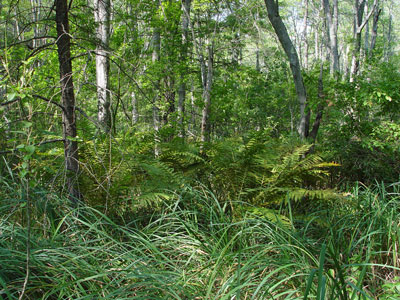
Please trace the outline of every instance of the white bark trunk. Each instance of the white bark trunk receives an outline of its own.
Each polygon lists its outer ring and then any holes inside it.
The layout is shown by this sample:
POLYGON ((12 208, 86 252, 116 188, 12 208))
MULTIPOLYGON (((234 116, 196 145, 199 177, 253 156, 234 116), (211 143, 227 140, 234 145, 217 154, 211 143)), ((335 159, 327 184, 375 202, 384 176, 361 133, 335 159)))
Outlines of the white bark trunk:
POLYGON ((96 78, 98 102, 98 121, 105 132, 109 132, 111 128, 111 95, 109 87, 109 50, 110 24, 110 17, 111 7, 110 0, 94 0, 94 13, 96 25, 97 44, 96 53, 96 78))
POLYGON ((138 107, 137 98, 135 92, 132 92, 131 94, 132 112, 132 125, 134 125, 138 123, 139 118, 138 107))

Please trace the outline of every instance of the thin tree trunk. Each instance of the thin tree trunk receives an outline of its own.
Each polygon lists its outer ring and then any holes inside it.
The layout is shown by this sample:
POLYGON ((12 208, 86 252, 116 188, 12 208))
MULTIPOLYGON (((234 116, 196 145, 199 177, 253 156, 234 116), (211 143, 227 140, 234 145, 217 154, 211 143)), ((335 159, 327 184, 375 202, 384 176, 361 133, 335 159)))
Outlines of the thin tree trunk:
POLYGON ((265 0, 266 5, 268 13, 268 17, 289 60, 292 74, 296 90, 298 100, 300 108, 300 120, 298 128, 298 132, 301 138, 306 138, 308 134, 306 131, 307 123, 307 115, 306 111, 307 107, 307 97, 302 75, 301 72, 299 60, 296 50, 289 36, 286 28, 279 14, 279 10, 277 2, 274 0, 265 0))
MULTIPOLYGON (((165 79, 165 86, 166 90, 164 92, 165 97, 167 105, 167 109, 163 112, 163 124, 166 125, 168 124, 170 115, 175 112, 175 92, 174 88, 175 84, 174 77, 170 75, 167 75, 165 79)), ((170 70, 166 73, 170 74, 173 72, 170 70)))
POLYGON ((68 8, 67 0, 56 0, 56 6, 57 44, 60 73, 61 93, 61 97, 63 109, 62 117, 63 127, 64 149, 66 172, 66 183, 69 196, 73 203, 76 203, 81 197, 78 188, 77 180, 79 171, 78 148, 77 141, 75 140, 77 132, 76 126, 75 103, 74 89, 72 75, 72 68, 70 48, 71 40, 69 33, 68 8))
POLYGON ((32 0, 30 0, 32 15, 33 29, 34 36, 33 37, 32 46, 34 50, 37 46, 38 41, 37 38, 39 36, 38 31, 38 18, 39 20, 38 9, 39 9, 37 4, 36 1, 32 0))
POLYGON ((371 41, 369 51, 369 56, 370 58, 373 56, 373 52, 375 48, 378 30, 378 24, 380 15, 382 11, 382 9, 379 9, 378 6, 374 13, 373 23, 371 35, 371 41))
POLYGON ((189 43, 188 39, 189 37, 189 23, 191 4, 191 0, 183 0, 182 3, 183 14, 182 15, 182 42, 181 61, 185 64, 185 69, 180 77, 180 83, 178 91, 178 109, 177 107, 178 113, 178 132, 179 130, 178 136, 184 139, 185 135, 184 120, 185 112, 186 86, 185 79, 187 71, 186 66, 187 55, 189 43))
POLYGON ((386 44, 384 56, 385 62, 388 62, 392 55, 392 44, 393 20, 393 2, 391 2, 389 8, 389 20, 387 36, 386 37, 387 43, 384 44, 386 44))
POLYGON ((350 73, 350 68, 349 64, 350 60, 350 45, 349 43, 346 47, 346 50, 344 51, 343 66, 344 78, 348 78, 348 77, 350 73))
POLYGON ((139 117, 138 106, 136 94, 137 93, 133 92, 131 94, 132 113, 132 125, 134 125, 138 123, 139 117))
POLYGON ((308 19, 309 11, 308 13, 309 7, 309 0, 305 0, 305 10, 303 22, 304 24, 303 31, 303 35, 302 35, 304 43, 305 43, 304 56, 304 67, 307 71, 309 62, 308 61, 309 59, 308 54, 309 50, 308 33, 308 19))
MULTIPOLYGON (((368 57, 369 53, 369 33, 370 29, 369 26, 369 22, 367 22, 365 27, 364 42, 364 53, 363 57, 368 57)), ((365 10, 364 14, 367 15, 368 15, 369 10, 368 1, 366 1, 365 10)))
MULTIPOLYGON (((154 153, 156 157, 161 154, 161 150, 159 145, 160 141, 159 130, 160 132, 160 110, 158 104, 159 98, 160 80, 158 79, 155 84, 155 93, 153 99, 153 106, 152 110, 153 114, 153 126, 155 134, 155 144, 154 153)), ((152 45, 153 43, 152 62, 156 63, 160 60, 161 40, 161 36, 159 28, 155 28, 154 31, 152 45)), ((158 2, 158 8, 161 4, 161 1, 158 2)))
MULTIPOLYGON (((321 102, 318 106, 315 120, 311 131, 309 135, 309 137, 312 141, 314 144, 316 139, 321 122, 323 115, 324 106, 321 102)), ((325 96, 324 97, 323 84, 323 64, 321 64, 320 69, 320 71, 318 83, 318 98, 322 101, 324 100, 325 96)))
POLYGON ((254 19, 254 25, 257 31, 258 38, 257 38, 255 42, 256 44, 256 69, 259 73, 261 71, 260 52, 260 47, 259 42, 261 39, 261 31, 260 27, 258 23, 259 18, 259 14, 258 10, 257 10, 253 17, 254 19))
POLYGON ((352 56, 352 60, 350 76, 350 82, 354 82, 355 78, 359 72, 360 58, 362 31, 372 14, 372 13, 376 8, 377 4, 377 0, 374 0, 373 9, 371 9, 369 13, 363 22, 364 8, 366 0, 355 0, 354 9, 354 21, 353 30, 354 44, 354 48, 352 56))
POLYGON ((315 51, 314 57, 315 55, 315 60, 320 60, 319 49, 319 38, 318 29, 315 29, 314 36, 315 43, 314 48, 314 53, 315 51))
POLYGON ((207 53, 208 55, 207 66, 206 68, 204 58, 201 63, 202 64, 203 76, 202 75, 203 81, 203 93, 204 107, 202 111, 201 134, 201 141, 206 142, 210 141, 210 129, 209 118, 211 103, 211 92, 213 80, 213 70, 214 48, 214 42, 212 42, 210 46, 209 44, 207 53))
POLYGON ((111 101, 109 85, 109 52, 110 20, 111 7, 110 0, 94 0, 94 14, 97 27, 96 32, 97 37, 96 58, 96 78, 97 84, 98 106, 98 121, 105 132, 109 132, 111 128, 111 114, 110 101, 111 101))

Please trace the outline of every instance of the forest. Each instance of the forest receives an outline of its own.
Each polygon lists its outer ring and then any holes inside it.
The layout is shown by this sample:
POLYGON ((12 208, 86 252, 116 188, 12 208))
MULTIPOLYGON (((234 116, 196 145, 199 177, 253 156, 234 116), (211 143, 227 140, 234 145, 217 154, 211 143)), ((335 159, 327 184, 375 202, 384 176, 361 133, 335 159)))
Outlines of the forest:
POLYGON ((396 0, 13 0, 0 0, 0 299, 92 299, 267 300, 271 299, 328 300, 400 300, 400 2, 396 0))

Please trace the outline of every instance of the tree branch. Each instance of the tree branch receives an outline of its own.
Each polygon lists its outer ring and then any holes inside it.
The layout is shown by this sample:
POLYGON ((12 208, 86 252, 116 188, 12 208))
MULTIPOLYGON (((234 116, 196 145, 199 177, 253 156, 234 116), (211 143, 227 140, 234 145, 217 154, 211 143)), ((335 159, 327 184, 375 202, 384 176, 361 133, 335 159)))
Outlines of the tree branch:
POLYGON ((372 14, 376 9, 378 4, 378 0, 375 0, 373 6, 373 7, 370 11, 366 17, 366 18, 362 24, 357 28, 357 34, 360 34, 372 15, 372 14))
MULTIPOLYGON (((40 146, 51 143, 58 142, 63 142, 66 140, 62 139, 51 139, 53 140, 48 140, 33 144, 35 145, 33 146, 40 146)), ((13 153, 18 151, 18 149, 14 149, 10 150, 0 151, 0 155, 8 154, 13 153)))
POLYGON ((64 113, 66 113, 66 111, 65 107, 58 103, 50 99, 44 97, 40 95, 34 94, 35 95, 31 95, 34 97, 42 100, 52 104, 58 107, 63 110, 64 113))

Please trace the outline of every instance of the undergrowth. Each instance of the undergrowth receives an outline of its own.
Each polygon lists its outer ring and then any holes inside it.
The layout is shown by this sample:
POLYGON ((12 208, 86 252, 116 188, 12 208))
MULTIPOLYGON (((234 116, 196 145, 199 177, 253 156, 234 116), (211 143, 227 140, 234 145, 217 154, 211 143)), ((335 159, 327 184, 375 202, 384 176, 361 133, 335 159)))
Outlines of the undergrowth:
MULTIPOLYGON (((261 299, 398 299, 398 280, 400 273, 400 258, 399 254, 400 230, 399 192, 398 185, 392 185, 389 193, 382 185, 372 189, 358 187, 338 203, 332 203, 329 209, 323 206, 304 215, 291 211, 290 201, 278 211, 288 222, 249 210, 240 216, 232 214, 228 203, 221 203, 212 191, 201 185, 183 185, 157 213, 135 218, 113 220, 98 210, 84 205, 72 209, 63 199, 36 187, 30 189, 32 221, 30 225, 30 242, 27 243, 28 231, 25 214, 27 195, 15 188, 12 183, 3 181, 2 186, 0 212, 0 294, 3 299, 17 299, 24 292, 25 299, 261 299), (24 290, 28 244, 30 248, 29 279, 24 290)), ((236 201, 234 205, 239 208, 243 203, 236 201)))

